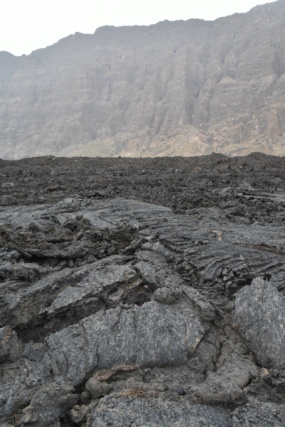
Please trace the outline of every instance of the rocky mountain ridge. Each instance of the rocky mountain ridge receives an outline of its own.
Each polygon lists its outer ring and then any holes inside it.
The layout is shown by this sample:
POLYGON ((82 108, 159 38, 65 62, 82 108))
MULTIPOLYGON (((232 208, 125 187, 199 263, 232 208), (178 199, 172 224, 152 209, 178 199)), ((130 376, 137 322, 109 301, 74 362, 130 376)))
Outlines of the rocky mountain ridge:
POLYGON ((196 155, 218 152, 233 155, 258 151, 278 155, 284 155, 285 91, 285 0, 256 7, 246 14, 237 14, 210 22, 195 20, 170 22, 166 21, 147 27, 101 27, 92 36, 76 33, 47 48, 38 50, 27 56, 16 57, 6 52, 0 52, 0 157, 12 159, 50 154, 65 156, 81 155, 94 156, 149 156, 196 155))

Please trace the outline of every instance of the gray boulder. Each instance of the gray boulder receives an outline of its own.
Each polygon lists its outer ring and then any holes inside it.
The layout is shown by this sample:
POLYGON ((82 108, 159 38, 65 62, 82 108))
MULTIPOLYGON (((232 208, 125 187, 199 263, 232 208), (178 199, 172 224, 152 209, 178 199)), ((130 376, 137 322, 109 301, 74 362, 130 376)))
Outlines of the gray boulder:
POLYGON ((263 367, 281 369, 285 369, 285 301, 283 296, 268 282, 260 278, 253 280, 251 286, 246 286, 237 293, 235 304, 235 312, 234 317, 240 331, 247 341, 255 354, 258 361, 263 367))

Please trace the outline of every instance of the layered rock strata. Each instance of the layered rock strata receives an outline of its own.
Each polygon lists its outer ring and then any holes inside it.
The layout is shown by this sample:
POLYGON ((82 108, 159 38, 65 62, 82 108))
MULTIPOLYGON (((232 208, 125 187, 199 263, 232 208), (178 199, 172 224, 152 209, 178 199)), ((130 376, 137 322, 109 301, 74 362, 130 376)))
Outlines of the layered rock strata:
POLYGON ((44 155, 73 156, 151 156, 198 155, 218 152, 230 155, 245 155, 255 151, 284 156, 285 88, 285 1, 280 0, 273 3, 255 7, 250 12, 222 18, 212 22, 191 19, 187 21, 163 22, 147 27, 101 27, 92 35, 76 33, 47 48, 38 50, 27 56, 16 57, 6 52, 0 52, 0 157, 10 159, 44 155))

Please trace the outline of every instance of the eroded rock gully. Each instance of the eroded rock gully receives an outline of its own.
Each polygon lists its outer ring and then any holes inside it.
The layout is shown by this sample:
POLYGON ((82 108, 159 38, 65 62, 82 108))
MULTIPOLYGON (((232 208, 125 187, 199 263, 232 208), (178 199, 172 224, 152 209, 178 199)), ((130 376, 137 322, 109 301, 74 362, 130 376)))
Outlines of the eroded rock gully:
POLYGON ((285 414, 285 276, 284 249, 285 159, 254 154, 243 158, 229 158, 219 155, 198 158, 140 159, 58 159, 53 157, 0 162, 0 238, 1 242, 0 287, 0 426, 87 426, 284 426, 285 414))

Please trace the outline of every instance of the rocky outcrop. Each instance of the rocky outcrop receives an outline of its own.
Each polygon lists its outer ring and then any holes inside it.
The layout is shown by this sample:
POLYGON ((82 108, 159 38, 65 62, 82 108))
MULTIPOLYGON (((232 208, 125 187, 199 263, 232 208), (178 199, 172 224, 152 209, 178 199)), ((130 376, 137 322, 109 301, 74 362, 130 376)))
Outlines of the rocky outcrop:
POLYGON ((285 279, 284 256, 284 208, 285 198, 284 159, 255 154, 248 157, 228 159, 219 155, 186 159, 66 159, 46 158, 17 161, 1 161, 0 258, 0 372, 1 376, 0 423, 4 426, 104 426, 109 425, 174 426, 202 425, 221 426, 268 425, 283 426, 285 413, 284 400, 285 385, 284 366, 284 288, 285 279))
POLYGON ((232 155, 243 155, 255 151, 284 156, 285 38, 285 0, 280 0, 274 3, 256 7, 246 14, 237 14, 211 22, 196 20, 170 22, 166 21, 147 27, 101 27, 92 35, 74 34, 45 49, 38 50, 28 56, 14 57, 6 52, 0 52, 0 157, 12 159, 49 154, 64 156, 82 155, 91 156, 151 156, 198 155, 216 152, 232 155))
POLYGON ((249 342, 261 366, 280 369, 284 369, 285 365, 285 344, 284 340, 285 318, 285 300, 269 283, 259 279, 255 279, 250 287, 244 288, 238 292, 236 300, 235 313, 236 320, 244 336, 249 342))

